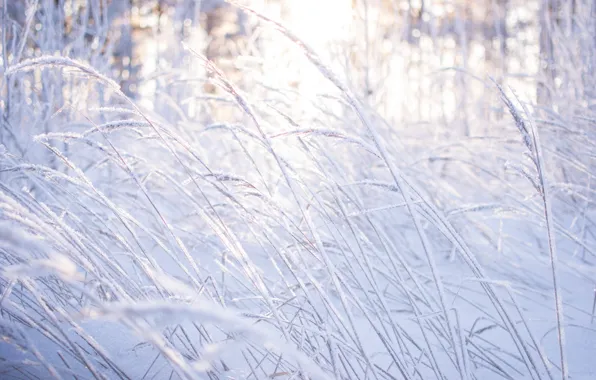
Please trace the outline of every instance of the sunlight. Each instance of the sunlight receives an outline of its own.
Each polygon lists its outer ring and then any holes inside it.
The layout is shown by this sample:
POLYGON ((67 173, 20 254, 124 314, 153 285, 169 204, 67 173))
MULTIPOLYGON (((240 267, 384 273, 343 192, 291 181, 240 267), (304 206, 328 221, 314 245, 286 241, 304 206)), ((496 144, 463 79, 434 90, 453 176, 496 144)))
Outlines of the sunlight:
POLYGON ((341 40, 346 37, 352 18, 352 0, 303 0, 287 2, 288 14, 288 22, 297 36, 305 41, 314 48, 319 48, 323 47, 331 41, 341 40))

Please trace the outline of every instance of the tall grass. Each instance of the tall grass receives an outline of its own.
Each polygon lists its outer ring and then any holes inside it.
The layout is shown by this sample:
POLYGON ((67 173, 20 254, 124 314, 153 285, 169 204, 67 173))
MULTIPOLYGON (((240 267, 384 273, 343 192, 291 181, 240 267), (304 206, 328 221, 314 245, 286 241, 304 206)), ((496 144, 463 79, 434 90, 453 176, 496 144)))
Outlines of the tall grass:
MULTIPOLYGON (((373 379, 590 378, 584 364, 593 355, 569 331, 579 328, 582 336, 592 336, 595 243, 593 173, 596 150, 592 61, 594 29, 588 14, 577 13, 574 34, 552 29, 558 78, 563 82, 549 89, 549 103, 537 104, 532 96, 514 96, 506 89, 507 76, 492 81, 468 68, 454 68, 461 77, 452 94, 467 109, 456 116, 429 112, 427 117, 396 117, 380 90, 395 84, 377 82, 373 56, 379 49, 372 35, 355 39, 354 52, 366 54, 366 65, 337 67, 338 58, 314 50, 282 22, 236 3, 262 30, 263 39, 283 37, 288 50, 300 54, 321 85, 312 96, 290 86, 274 85, 259 68, 241 67, 242 79, 203 57, 192 41, 179 42, 174 49, 197 69, 190 73, 175 64, 160 77, 144 79, 160 83, 151 101, 129 94, 113 75, 109 54, 115 44, 103 1, 86 3, 76 28, 85 37, 93 24, 100 48, 91 48, 77 32, 60 31, 49 15, 61 15, 54 2, 30 2, 25 24, 3 22, 2 121, 0 160, 0 374, 7 378, 101 378, 373 379), (51 32, 68 37, 58 56, 50 48, 51 32), (40 50, 28 50, 30 33, 45 38, 40 50), (207 81, 220 89, 214 93, 203 92, 207 81), (473 100, 480 88, 487 98, 473 100), (40 30, 26 25, 41 22, 40 30)), ((365 1, 367 16, 360 21, 371 24, 376 7, 365 1)), ((420 103, 439 104, 443 96, 428 96, 420 103)), ((454 69, 428 76, 449 79, 454 69)))

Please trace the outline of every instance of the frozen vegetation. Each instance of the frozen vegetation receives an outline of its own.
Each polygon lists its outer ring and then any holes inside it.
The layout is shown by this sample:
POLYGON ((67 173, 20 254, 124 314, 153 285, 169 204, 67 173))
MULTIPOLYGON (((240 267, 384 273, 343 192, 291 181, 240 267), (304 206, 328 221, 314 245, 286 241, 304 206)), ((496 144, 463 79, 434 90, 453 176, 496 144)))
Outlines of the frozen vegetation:
POLYGON ((596 2, 592 0, 393 0, 245 1, 241 4, 191 0, 0 0, 0 379, 462 379, 596 379, 596 178, 596 2))

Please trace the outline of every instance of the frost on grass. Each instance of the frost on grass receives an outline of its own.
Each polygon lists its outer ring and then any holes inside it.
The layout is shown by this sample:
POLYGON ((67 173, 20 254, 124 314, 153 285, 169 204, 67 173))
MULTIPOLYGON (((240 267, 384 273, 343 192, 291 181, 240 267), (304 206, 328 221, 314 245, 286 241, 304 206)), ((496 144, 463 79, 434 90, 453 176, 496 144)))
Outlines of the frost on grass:
MULTIPOLYGON (((534 28, 530 21, 490 20, 490 28, 468 11, 434 26, 440 14, 433 5, 403 11, 399 2, 352 2, 353 25, 323 50, 319 40, 304 41, 291 24, 275 20, 269 8, 254 10, 249 4, 202 8, 180 1, 159 2, 160 16, 151 21, 149 7, 120 13, 125 2, 59 2, 14 2, 3 12, 0 100, 0 378, 241 379, 545 379, 594 377, 595 266, 594 177, 595 166, 593 36, 587 1, 575 1, 572 27, 563 32, 564 20, 519 37, 550 35, 552 52, 540 73, 509 73, 520 54, 529 66, 534 56, 495 28, 534 28), (244 24, 239 33, 210 28, 235 43, 225 49, 192 18, 207 9, 216 10, 244 24), (154 33, 148 45, 131 46, 141 33, 154 33), (159 45, 156 57, 144 56, 145 69, 139 69, 138 52, 150 53, 159 45), (229 47, 234 59, 215 56, 229 47), (407 33, 394 22, 409 19, 407 33), (487 53, 478 67, 478 51, 487 53), (451 61, 466 67, 443 67, 451 61)), ((527 6, 516 1, 491 6, 490 18, 527 6)))

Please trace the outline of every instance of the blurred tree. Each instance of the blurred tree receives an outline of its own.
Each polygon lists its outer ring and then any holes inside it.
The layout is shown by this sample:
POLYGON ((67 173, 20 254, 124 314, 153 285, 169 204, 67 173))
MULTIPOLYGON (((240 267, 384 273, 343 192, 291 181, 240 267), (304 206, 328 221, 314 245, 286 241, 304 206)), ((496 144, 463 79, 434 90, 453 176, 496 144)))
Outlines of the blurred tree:
MULTIPOLYGON (((205 54, 208 60, 212 61, 229 77, 237 79, 239 73, 234 64, 234 59, 242 52, 244 39, 248 37, 247 26, 247 17, 245 13, 239 9, 230 5, 222 0, 209 0, 201 3, 201 17, 200 22, 207 35, 208 40, 205 54)), ((207 84, 205 90, 211 93, 215 91, 215 87, 211 84, 207 84)))
POLYGON ((540 57, 541 61, 540 68, 542 73, 537 89, 537 99, 540 104, 549 104, 551 100, 550 93, 553 87, 556 74, 555 70, 554 53, 555 55, 553 40, 555 28, 561 24, 560 13, 562 0, 542 0, 540 4, 540 36, 539 40, 540 48, 540 57))

